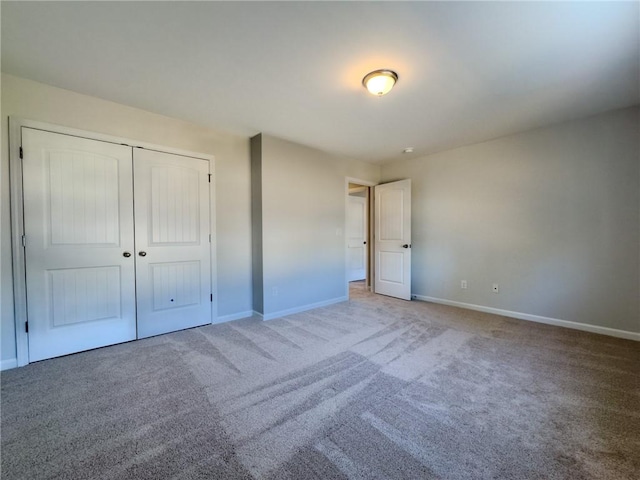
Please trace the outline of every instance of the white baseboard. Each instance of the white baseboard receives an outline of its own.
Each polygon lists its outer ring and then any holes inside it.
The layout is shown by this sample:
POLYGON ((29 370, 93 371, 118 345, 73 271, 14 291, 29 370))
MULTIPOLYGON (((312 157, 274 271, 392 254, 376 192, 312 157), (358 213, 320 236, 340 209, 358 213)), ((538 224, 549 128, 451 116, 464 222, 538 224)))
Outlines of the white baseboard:
POLYGON ((15 368, 18 366, 17 358, 12 358, 14 359, 9 359, 0 361, 0 371, 2 371, 15 368))
POLYGON ((216 324, 223 323, 227 322, 241 319, 250 317, 255 313, 250 310, 248 311, 238 312, 238 313, 219 316, 211 323, 216 324))
POLYGON ((276 312, 263 315, 263 320, 270 320, 297 313, 338 303, 348 300, 348 296, 343 296, 332 299, 324 301, 284 310, 276 312))
POLYGON ((254 310, 252 313, 256 316, 260 318, 260 320, 264 320, 264 318, 263 314, 254 310))
POLYGON ((634 332, 570 321, 541 316, 499 309, 495 308, 432 297, 412 294, 412 298, 419 300, 452 306, 489 313, 530 321, 557 326, 622 338, 631 340, 640 341, 640 332, 634 332))

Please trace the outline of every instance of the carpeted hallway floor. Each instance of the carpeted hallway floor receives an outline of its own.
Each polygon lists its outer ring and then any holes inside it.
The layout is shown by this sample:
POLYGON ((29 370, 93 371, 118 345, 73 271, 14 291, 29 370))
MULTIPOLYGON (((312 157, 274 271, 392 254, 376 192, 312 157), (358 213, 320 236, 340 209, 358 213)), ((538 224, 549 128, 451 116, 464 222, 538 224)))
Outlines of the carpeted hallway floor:
POLYGON ((267 322, 251 319, 193 329, 46 361, 2 373, 1 479, 163 479, 168 478, 351 479, 637 479, 640 475, 640 347, 639 343, 427 303, 402 301, 365 292, 361 284, 355 284, 348 302, 267 322))

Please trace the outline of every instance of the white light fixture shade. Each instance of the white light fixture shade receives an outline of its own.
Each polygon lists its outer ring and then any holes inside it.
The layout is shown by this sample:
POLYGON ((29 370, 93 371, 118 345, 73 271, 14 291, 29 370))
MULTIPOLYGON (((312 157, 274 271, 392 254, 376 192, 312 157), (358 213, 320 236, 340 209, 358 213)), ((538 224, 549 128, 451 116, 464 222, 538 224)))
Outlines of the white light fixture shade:
POLYGON ((389 92, 393 88, 399 76, 394 71, 388 70, 377 70, 372 72, 371 72, 364 77, 362 83, 372 95, 381 96, 389 92))

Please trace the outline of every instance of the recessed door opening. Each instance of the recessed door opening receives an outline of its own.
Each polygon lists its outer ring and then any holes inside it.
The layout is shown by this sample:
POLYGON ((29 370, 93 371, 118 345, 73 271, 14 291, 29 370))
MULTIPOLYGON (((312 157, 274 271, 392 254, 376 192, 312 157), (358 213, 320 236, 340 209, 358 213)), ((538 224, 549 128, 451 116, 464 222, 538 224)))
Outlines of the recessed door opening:
POLYGON ((345 226, 346 248, 346 270, 347 290, 350 298, 355 294, 370 290, 371 281, 370 266, 370 247, 371 243, 370 234, 370 185, 349 179, 347 183, 346 202, 346 221, 345 226))

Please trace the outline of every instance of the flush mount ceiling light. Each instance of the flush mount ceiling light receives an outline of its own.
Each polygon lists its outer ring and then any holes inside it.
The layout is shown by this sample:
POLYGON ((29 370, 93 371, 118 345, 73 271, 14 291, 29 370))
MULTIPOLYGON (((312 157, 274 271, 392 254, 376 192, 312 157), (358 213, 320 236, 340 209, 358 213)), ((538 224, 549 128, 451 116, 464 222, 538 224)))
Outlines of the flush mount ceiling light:
POLYGON ((382 69, 380 70, 376 70, 369 73, 363 78, 362 82, 364 87, 373 95, 380 96, 384 95, 392 89, 398 79, 397 73, 391 70, 382 69))

